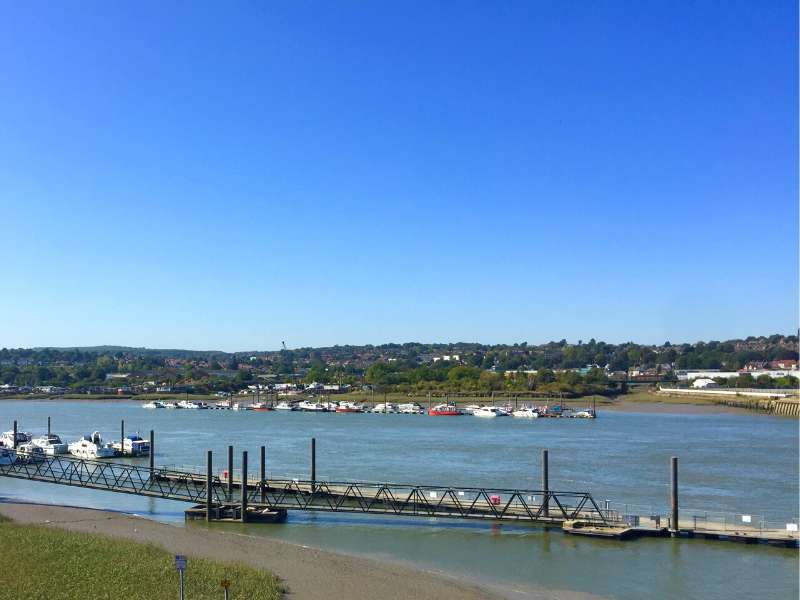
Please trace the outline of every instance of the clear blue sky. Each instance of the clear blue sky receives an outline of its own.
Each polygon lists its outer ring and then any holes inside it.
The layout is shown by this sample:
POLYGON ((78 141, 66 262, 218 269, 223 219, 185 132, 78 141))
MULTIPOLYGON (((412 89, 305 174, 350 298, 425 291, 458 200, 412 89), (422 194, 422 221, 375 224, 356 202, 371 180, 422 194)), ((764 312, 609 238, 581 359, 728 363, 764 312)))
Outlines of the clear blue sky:
POLYGON ((517 2, 323 3, 5 2, 0 7, 0 251, 3 257, 0 302, 0 346, 120 344, 233 350, 355 343, 419 341, 545 342, 551 339, 670 342, 792 332, 798 327, 798 19, 796 2, 517 2))

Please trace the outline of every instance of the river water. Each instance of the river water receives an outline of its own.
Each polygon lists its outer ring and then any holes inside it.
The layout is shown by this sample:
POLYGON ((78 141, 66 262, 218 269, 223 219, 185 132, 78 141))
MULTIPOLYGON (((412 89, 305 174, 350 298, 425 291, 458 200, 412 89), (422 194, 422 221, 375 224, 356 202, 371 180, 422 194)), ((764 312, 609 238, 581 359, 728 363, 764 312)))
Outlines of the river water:
MULTIPOLYGON (((669 456, 679 456, 681 507, 764 518, 779 525, 798 517, 798 428, 795 420, 751 414, 668 414, 601 411, 597 420, 438 418, 425 416, 169 410, 146 410, 131 402, 0 401, 0 427, 10 428, 13 419, 31 433, 44 432, 50 415, 54 429, 66 442, 97 429, 108 439, 118 439, 120 419, 125 419, 127 432, 156 430, 157 464, 203 466, 206 450, 212 449, 221 471, 227 444, 235 445, 237 467, 242 450, 249 450, 251 474, 257 472, 258 447, 266 443, 269 475, 309 478, 309 438, 317 438, 317 479, 381 481, 438 485, 538 489, 541 448, 550 449, 550 485, 553 490, 590 492, 596 500, 627 504, 631 512, 666 514, 669 497, 669 456)), ((288 522, 280 525, 210 525, 337 551, 400 562, 521 591, 570 590, 626 600, 647 597, 720 599, 798 597, 798 550, 695 540, 642 539, 624 543, 566 536, 555 530, 443 520, 291 512, 288 522)), ((182 522, 185 504, 46 484, 0 479, 0 497, 121 510, 169 522, 182 522)))

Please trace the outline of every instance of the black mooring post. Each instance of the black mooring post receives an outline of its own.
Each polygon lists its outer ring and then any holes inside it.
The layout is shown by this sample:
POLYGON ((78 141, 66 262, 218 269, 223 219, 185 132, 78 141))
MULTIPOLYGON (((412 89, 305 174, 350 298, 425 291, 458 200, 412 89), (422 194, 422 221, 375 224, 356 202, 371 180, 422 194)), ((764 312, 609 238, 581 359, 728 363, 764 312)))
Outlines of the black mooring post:
POLYGON ((229 444, 227 455, 227 491, 226 495, 228 502, 232 501, 233 497, 233 446, 229 444))
POLYGON ((150 434, 149 437, 150 441, 149 456, 149 463, 150 477, 152 478, 154 474, 155 466, 155 437, 154 430, 150 430, 150 434))
POLYGON ((543 448, 542 453, 542 474, 541 472, 542 479, 543 501, 543 508, 542 515, 549 518, 549 479, 548 450, 543 448))
POLYGON ((260 470, 259 474, 260 488, 260 500, 261 504, 266 504, 266 448, 263 444, 260 448, 260 470))
POLYGON ((671 457, 671 511, 670 528, 674 535, 678 533, 679 529, 679 518, 678 495, 678 457, 671 457))
POLYGON ((316 490, 316 445, 315 438, 311 438, 311 491, 313 494, 316 490))
POLYGON ((212 508, 213 486, 213 476, 212 455, 212 451, 208 449, 207 454, 206 486, 206 521, 212 521, 212 508))
POLYGON ((13 449, 16 449, 17 445, 18 424, 16 420, 14 420, 13 423, 13 438, 12 445, 13 449))
POLYGON ((120 449, 120 455, 124 456, 125 452, 124 452, 125 430, 125 424, 124 420, 125 419, 121 420, 121 428, 120 449))
POLYGON ((241 521, 246 523, 247 517, 247 513, 248 477, 247 469, 248 457, 247 451, 242 451, 241 478, 241 521))
POLYGON ((51 418, 52 417, 48 416, 47 421, 47 432, 48 438, 51 434, 51 418))

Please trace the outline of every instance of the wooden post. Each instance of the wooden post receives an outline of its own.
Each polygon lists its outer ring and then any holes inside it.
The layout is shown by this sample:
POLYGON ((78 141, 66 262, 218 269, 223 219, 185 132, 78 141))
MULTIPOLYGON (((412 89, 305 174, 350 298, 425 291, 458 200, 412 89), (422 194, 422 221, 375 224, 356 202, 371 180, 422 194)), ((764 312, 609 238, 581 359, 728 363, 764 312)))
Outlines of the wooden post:
POLYGON ((123 418, 121 421, 121 430, 120 451, 120 456, 124 456, 125 452, 124 451, 125 429, 125 423, 123 418))
POLYGON ((242 451, 242 460, 241 469, 242 473, 241 488, 241 521, 246 523, 247 517, 247 492, 248 494, 247 469, 248 455, 247 451, 242 451))
POLYGON ((12 448, 16 450, 17 444, 18 424, 16 420, 14 420, 13 423, 13 435, 12 448))
POLYGON ((266 455, 265 451, 266 449, 263 444, 260 448, 260 472, 259 476, 260 482, 260 501, 262 504, 266 504, 266 455))
POLYGON ((311 440, 311 491, 313 494, 316 490, 316 442, 314 437, 311 440))
POLYGON ((154 476, 155 464, 155 437, 154 430, 150 430, 150 434, 149 437, 150 441, 149 462, 150 477, 152 478, 154 476))
POLYGON ((207 454, 206 486, 206 521, 212 521, 212 515, 213 480, 212 451, 208 449, 207 454))
POLYGON ((233 498, 233 446, 229 444, 228 448, 227 461, 227 474, 228 472, 227 481, 227 492, 226 496, 229 503, 233 498))
POLYGON ((542 479, 542 489, 544 494, 543 501, 543 516, 549 517, 549 479, 548 450, 543 448, 542 453, 542 471, 541 475, 542 479))
POLYGON ((671 457, 671 510, 670 529, 675 536, 679 531, 679 519, 678 496, 678 457, 671 457))
POLYGON ((47 421, 47 432, 48 438, 51 434, 51 418, 52 417, 48 416, 47 421))

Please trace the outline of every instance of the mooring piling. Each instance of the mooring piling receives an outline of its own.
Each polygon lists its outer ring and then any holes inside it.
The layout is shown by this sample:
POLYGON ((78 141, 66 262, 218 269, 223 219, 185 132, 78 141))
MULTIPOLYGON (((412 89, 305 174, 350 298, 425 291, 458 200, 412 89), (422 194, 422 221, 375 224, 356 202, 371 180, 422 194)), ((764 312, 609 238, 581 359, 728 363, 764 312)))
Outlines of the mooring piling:
POLYGON ((246 523, 247 517, 248 487, 248 453, 246 450, 242 452, 241 477, 241 521, 246 523))
POLYGON ((260 467, 259 476, 260 500, 261 504, 266 504, 266 448, 263 444, 260 448, 260 467))
POLYGON ((51 418, 49 415, 47 418, 47 434, 49 438, 51 434, 51 418))
POLYGON ((675 536, 679 531, 679 517, 678 494, 678 457, 671 457, 671 510, 670 529, 675 536))
POLYGON ((121 421, 121 425, 120 448, 120 455, 124 457, 125 451, 124 453, 125 447, 124 449, 125 433, 125 422, 123 418, 121 421))
POLYGON ((229 502, 233 499, 233 446, 229 444, 227 452, 227 476, 226 497, 229 502))
POLYGON ((149 435, 149 465, 150 477, 152 478, 154 474, 155 468, 155 435, 154 430, 150 430, 149 435))
POLYGON ((549 514, 549 472, 548 457, 549 453, 547 449, 543 449, 541 453, 542 458, 541 473, 543 496, 542 504, 543 508, 543 515, 548 518, 549 514))
POLYGON ((213 486, 213 472, 212 451, 208 449, 207 454, 206 484, 206 521, 212 521, 212 508, 213 486))
POLYGON ((18 424, 16 420, 14 420, 13 423, 13 435, 12 448, 15 449, 17 448, 17 440, 18 428, 18 424))
POLYGON ((311 438, 311 491, 313 494, 316 490, 316 443, 315 438, 311 438))

